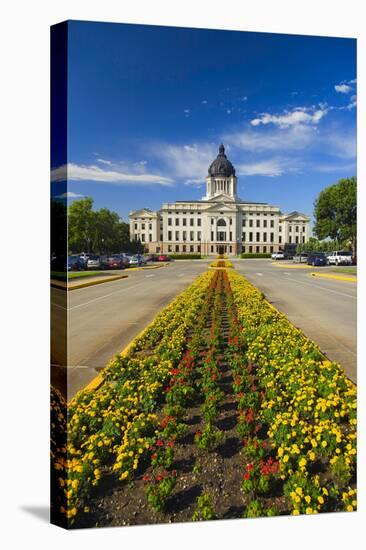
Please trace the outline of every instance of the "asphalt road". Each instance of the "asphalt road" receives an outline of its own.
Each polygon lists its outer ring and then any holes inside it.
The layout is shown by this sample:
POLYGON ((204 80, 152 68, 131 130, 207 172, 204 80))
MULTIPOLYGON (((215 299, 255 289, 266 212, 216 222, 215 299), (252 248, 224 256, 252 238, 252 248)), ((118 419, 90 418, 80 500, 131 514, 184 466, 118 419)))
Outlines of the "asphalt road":
MULTIPOLYGON (((120 352, 136 335, 152 321, 156 314, 201 273, 206 270, 211 260, 203 261, 178 261, 156 270, 141 270, 128 272, 129 278, 69 292, 53 288, 51 294, 51 315, 56 328, 53 332, 51 346, 53 368, 51 374, 52 381, 68 399, 90 382, 116 353, 120 352), (66 346, 66 322, 68 329, 68 346, 66 346), (67 347, 67 356, 63 353, 67 347)), ((340 363, 349 378, 356 382, 356 284, 342 281, 311 277, 310 273, 315 270, 325 272, 329 268, 293 269, 282 262, 275 265, 269 260, 234 260, 235 268, 265 294, 266 298, 310 338, 314 340, 329 358, 340 363)))
MULTIPOLYGON (((148 270, 128 271, 128 278, 68 292, 68 352, 66 364, 68 369, 67 394, 68 399, 91 381, 116 353, 120 352, 134 337, 154 319, 155 315, 200 274, 207 270, 210 261, 179 261, 158 269, 148 270)), ((62 319, 63 305, 60 295, 63 291, 53 292, 53 300, 56 305, 55 309, 62 319)), ((59 354, 56 349, 53 355, 53 363, 59 364, 55 357, 63 359, 61 349, 59 354)), ((55 383, 60 386, 58 378, 54 376, 55 383)), ((61 367, 55 367, 53 371, 58 372, 61 367)))
POLYGON ((293 324, 299 328, 320 347, 330 360, 340 362, 347 376, 356 383, 357 377, 356 363, 357 343, 357 285, 354 283, 311 276, 311 272, 330 273, 334 275, 334 268, 324 267, 306 269, 295 269, 283 262, 277 262, 275 266, 271 260, 234 261, 236 269, 265 294, 266 298, 279 310, 285 314, 293 324))

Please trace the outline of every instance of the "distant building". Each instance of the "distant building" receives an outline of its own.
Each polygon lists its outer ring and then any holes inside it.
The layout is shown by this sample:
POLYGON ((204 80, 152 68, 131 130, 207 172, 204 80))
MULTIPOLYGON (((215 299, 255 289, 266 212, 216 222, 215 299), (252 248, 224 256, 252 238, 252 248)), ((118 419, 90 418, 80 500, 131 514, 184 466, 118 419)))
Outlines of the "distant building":
POLYGON ((284 215, 278 207, 263 203, 254 203, 241 200, 237 194, 237 179, 234 166, 226 157, 224 145, 220 145, 218 156, 209 167, 206 179, 206 194, 201 201, 189 200, 163 204, 161 210, 154 212, 147 208, 129 212, 131 239, 139 239, 149 252, 172 253, 200 253, 204 255, 215 255, 219 253, 234 255, 242 253, 268 253, 283 249, 285 244, 306 243, 309 237, 309 224, 310 218, 306 215, 296 211, 284 215))

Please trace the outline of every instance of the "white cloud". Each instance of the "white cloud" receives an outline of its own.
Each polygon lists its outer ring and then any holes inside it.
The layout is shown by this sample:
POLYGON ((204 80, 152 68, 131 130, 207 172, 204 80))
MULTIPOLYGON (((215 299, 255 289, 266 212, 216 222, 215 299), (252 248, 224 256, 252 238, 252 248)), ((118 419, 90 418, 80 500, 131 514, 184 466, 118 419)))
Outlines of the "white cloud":
POLYGON ((275 159, 270 160, 260 161, 256 163, 242 164, 237 166, 236 170, 238 175, 247 176, 258 176, 256 175, 274 177, 282 175, 285 171, 285 166, 279 159, 275 159))
POLYGON ((218 151, 217 145, 207 143, 199 144, 172 145, 164 143, 153 144, 150 152, 160 160, 163 164, 165 173, 173 174, 175 178, 185 179, 188 185, 194 184, 204 179, 209 165, 216 158, 218 151))
POLYGON ((302 150, 310 145, 316 137, 317 128, 313 126, 300 124, 289 127, 285 129, 269 129, 265 131, 251 129, 247 129, 229 134, 223 135, 223 142, 237 148, 258 153, 270 151, 302 150))
POLYGON ((346 173, 353 174, 355 170, 355 163, 340 164, 334 163, 320 163, 322 164, 317 164, 313 165, 314 171, 318 171, 324 173, 341 172, 346 173))
POLYGON ((138 174, 131 172, 125 173, 115 170, 102 170, 99 166, 89 165, 81 165, 70 163, 51 170, 51 177, 52 181, 77 181, 84 180, 107 183, 126 184, 157 185, 171 186, 174 182, 171 178, 155 174, 147 174, 149 173, 138 174))
POLYGON ((350 131, 347 132, 341 129, 332 129, 325 134, 319 137, 318 143, 324 152, 331 154, 340 158, 356 158, 357 149, 356 140, 356 131, 350 131))
POLYGON ((63 193, 60 195, 55 196, 55 198, 72 198, 70 199, 80 198, 84 197, 84 195, 72 192, 73 191, 68 191, 64 193, 63 193))
POLYGON ((206 99, 205 99, 200 102, 203 104, 207 104, 208 103, 206 99))
POLYGON ((250 125, 255 126, 273 124, 281 128, 289 128, 287 127, 303 124, 318 124, 321 119, 327 114, 328 110, 326 106, 322 104, 317 108, 311 107, 313 108, 298 107, 291 111, 284 111, 284 113, 279 115, 274 115, 267 113, 260 114, 261 116, 251 120, 250 125))
POLYGON ((111 161, 100 158, 95 159, 97 160, 97 162, 108 165, 112 165, 112 162, 111 161))
POLYGON ((351 86, 350 86, 346 84, 337 84, 339 85, 335 85, 334 88, 336 92, 344 94, 348 94, 352 89, 351 86))
POLYGON ((243 101, 247 101, 248 97, 247 96, 243 96, 241 100, 243 101))

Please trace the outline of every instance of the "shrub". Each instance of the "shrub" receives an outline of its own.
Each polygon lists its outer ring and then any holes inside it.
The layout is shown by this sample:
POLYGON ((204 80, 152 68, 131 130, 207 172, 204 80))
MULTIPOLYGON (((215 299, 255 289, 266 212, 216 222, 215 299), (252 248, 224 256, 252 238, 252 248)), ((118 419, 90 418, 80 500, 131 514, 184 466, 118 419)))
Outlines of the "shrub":
POLYGON ((241 256, 241 258, 246 259, 250 259, 267 258, 271 258, 271 254, 269 253, 242 253, 241 256))

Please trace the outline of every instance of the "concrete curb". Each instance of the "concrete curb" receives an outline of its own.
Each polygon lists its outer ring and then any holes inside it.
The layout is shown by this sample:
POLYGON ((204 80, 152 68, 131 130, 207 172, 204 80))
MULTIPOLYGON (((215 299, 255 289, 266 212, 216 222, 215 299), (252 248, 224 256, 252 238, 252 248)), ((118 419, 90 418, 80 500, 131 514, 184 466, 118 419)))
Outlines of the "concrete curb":
POLYGON ((349 277, 337 275, 333 275, 322 273, 313 273, 315 272, 311 273, 311 276, 320 277, 344 281, 353 282, 357 283, 357 277, 349 277))
POLYGON ((119 276, 101 278, 101 280, 96 280, 78 284, 68 287, 67 284, 60 282, 60 283, 51 280, 51 285, 52 287, 59 288, 65 290, 70 291, 87 287, 114 281, 116 280, 120 280, 128 277, 128 275, 121 275, 119 276))
MULTIPOLYGON (((150 323, 135 336, 125 347, 121 352, 114 355, 113 357, 102 370, 102 373, 109 366, 116 356, 124 357, 127 355, 135 340, 143 336, 146 331, 154 324, 156 316, 155 316, 151 323, 150 323)), ((98 389, 104 382, 104 376, 100 373, 93 379, 83 388, 77 392, 75 396, 70 400, 70 404, 81 392, 88 391, 93 391, 98 389)))
POLYGON ((282 267, 288 269, 312 269, 313 267, 306 264, 304 265, 293 265, 283 264, 275 262, 271 262, 271 265, 274 265, 278 267, 282 267))

